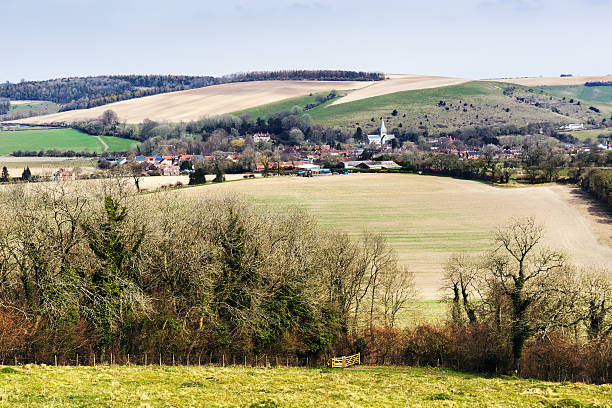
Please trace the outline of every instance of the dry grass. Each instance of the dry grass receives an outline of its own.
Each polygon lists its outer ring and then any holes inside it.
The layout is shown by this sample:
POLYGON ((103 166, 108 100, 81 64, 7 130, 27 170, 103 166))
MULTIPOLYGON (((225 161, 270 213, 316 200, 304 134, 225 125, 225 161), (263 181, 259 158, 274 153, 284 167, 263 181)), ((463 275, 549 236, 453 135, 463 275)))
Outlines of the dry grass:
POLYGON ((528 78, 498 79, 494 79, 490 81, 510 83, 526 86, 549 86, 572 85, 582 85, 586 82, 593 81, 612 81, 612 75, 605 76, 583 76, 561 77, 544 77, 528 78))
POLYGON ((196 120, 209 115, 215 115, 238 111, 295 97, 333 90, 356 89, 368 85, 372 82, 334 81, 256 81, 252 82, 235 83, 212 86, 189 90, 161 94, 118 102, 89 109, 69 111, 56 114, 24 119, 16 122, 34 124, 41 124, 59 122, 69 122, 100 117, 105 110, 112 109, 117 113, 121 121, 129 123, 138 123, 146 119, 175 122, 196 120))
POLYGON ((358 367, 354 369, 261 368, 221 367, 149 366, 145 367, 130 366, 65 367, 26 366, 16 368, 6 367, 0 371, 0 400, 2 406, 13 407, 244 407, 266 408, 287 407, 504 407, 603 407, 612 404, 612 387, 608 385, 595 385, 547 382, 509 377, 488 378, 441 369, 401 367, 358 367))
POLYGON ((414 75, 406 74, 388 74, 386 81, 372 83, 372 84, 354 91, 332 103, 334 105, 351 102, 359 100, 388 94, 398 92, 423 89, 435 88, 452 85, 455 85, 471 81, 467 79, 442 77, 434 76, 414 75))
POLYGON ((309 209, 325 227, 358 234, 366 229, 384 233, 397 250, 401 261, 415 272, 417 285, 426 299, 437 299, 442 268, 449 255, 455 252, 479 252, 489 248, 491 232, 496 226, 514 216, 532 216, 545 226, 549 244, 570 254, 576 263, 584 265, 612 265, 612 249, 609 245, 610 217, 591 215, 592 205, 579 195, 573 194, 571 187, 552 185, 521 188, 498 188, 477 182, 438 177, 398 174, 353 174, 308 179, 289 177, 256 180, 205 186, 180 190, 177 194, 194 195, 228 193, 244 194, 260 204, 278 208, 294 205, 309 209))

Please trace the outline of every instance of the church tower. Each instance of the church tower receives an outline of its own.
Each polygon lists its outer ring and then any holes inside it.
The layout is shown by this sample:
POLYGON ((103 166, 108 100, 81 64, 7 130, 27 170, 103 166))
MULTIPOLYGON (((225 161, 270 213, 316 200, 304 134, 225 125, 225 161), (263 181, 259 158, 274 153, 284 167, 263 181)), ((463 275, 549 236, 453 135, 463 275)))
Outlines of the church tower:
POLYGON ((383 119, 381 124, 380 131, 380 136, 386 136, 387 134, 387 130, 384 123, 384 119, 383 119))

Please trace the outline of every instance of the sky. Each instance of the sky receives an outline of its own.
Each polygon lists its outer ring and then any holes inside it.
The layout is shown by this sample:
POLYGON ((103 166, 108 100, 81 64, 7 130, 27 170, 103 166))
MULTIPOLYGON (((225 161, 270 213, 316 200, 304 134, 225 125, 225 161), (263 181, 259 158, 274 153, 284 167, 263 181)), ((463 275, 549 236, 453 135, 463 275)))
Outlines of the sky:
POLYGON ((612 0, 427 0, 423 1, 297 0, 0 0, 0 81, 39 80, 62 77, 110 74, 161 74, 220 75, 258 70, 299 69, 338 69, 451 76, 475 79, 532 76, 557 76, 563 72, 578 75, 603 75, 612 73, 612 0))

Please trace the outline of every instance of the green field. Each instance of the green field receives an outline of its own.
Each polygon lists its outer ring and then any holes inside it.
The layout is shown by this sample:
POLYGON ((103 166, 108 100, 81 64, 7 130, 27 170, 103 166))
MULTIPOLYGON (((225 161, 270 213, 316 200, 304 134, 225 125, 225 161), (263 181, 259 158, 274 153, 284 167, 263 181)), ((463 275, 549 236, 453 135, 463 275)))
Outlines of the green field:
POLYGON ((579 106, 572 104, 551 93, 542 90, 513 85, 512 95, 504 95, 504 90, 512 85, 503 83, 472 81, 464 84, 437 88, 399 92, 342 104, 317 107, 307 112, 316 122, 330 126, 337 125, 355 128, 360 125, 365 131, 374 130, 380 123, 381 118, 385 118, 388 130, 398 126, 414 130, 426 130, 431 133, 472 126, 498 126, 508 124, 522 126, 530 122, 552 122, 556 123, 583 122, 590 118, 602 119, 608 117, 612 109, 602 108, 602 113, 598 115, 588 110, 588 106, 579 106), (517 97, 532 100, 530 104, 518 101, 517 97), (446 106, 438 106, 440 101, 444 101, 446 106), (395 116, 391 116, 394 109, 399 113, 395 116), (553 105, 560 113, 552 112, 553 105), (535 103, 541 104, 538 108, 535 103))
POLYGON ((582 85, 573 85, 569 86, 550 86, 540 87, 567 98, 581 99, 582 100, 608 104, 612 104, 612 86, 605 86, 589 87, 582 85))
POLYGON ((465 407, 604 407, 612 405, 612 386, 546 382, 509 377, 489 378, 441 369, 398 367, 372 367, 364 366, 350 369, 206 367, 166 366, 122 366, 72 367, 20 366, 0 368, 0 404, 5 407, 238 407, 265 408, 288 407, 465 407))
POLYGON ((612 129, 595 129, 593 130, 586 130, 570 132, 571 135, 577 138, 582 141, 588 138, 594 141, 598 141, 598 136, 602 134, 612 138, 612 129))
MULTIPOLYGON (((97 137, 91 136, 74 129, 54 129, 44 128, 42 129, 36 129, 9 131, 0 131, 0 155, 6 155, 18 150, 29 150, 38 151, 42 149, 48 150, 56 148, 63 151, 70 150, 77 152, 85 150, 100 153, 104 151, 104 146, 97 137)), ((102 140, 109 146, 109 151, 129 150, 131 146, 138 143, 132 140, 106 136, 102 136, 102 140)))
MULTIPOLYGON (((294 107, 297 106, 303 109, 306 105, 311 104, 316 102, 316 96, 327 96, 330 92, 324 92, 322 93, 312 94, 300 97, 286 99, 281 101, 252 108, 240 111, 234 112, 231 114, 236 115, 248 114, 254 119, 258 117, 266 118, 275 113, 290 110, 294 107)), ((330 104, 341 96, 337 97, 319 106, 330 104)), ((343 95, 346 91, 338 92, 339 95, 343 95)))

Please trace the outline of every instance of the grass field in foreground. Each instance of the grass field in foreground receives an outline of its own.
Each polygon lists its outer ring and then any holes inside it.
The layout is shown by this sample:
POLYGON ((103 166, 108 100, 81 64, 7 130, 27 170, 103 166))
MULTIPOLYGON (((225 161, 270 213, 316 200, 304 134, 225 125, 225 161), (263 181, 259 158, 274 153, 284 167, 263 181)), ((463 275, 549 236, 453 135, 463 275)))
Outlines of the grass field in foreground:
MULTIPOLYGON (((81 132, 74 129, 31 129, 33 130, 0 131, 0 154, 9 154, 17 150, 29 150, 38 151, 42 149, 49 150, 54 148, 64 151, 71 150, 76 152, 85 151, 101 153, 104 149, 104 147, 98 138, 81 132)), ((132 145, 138 143, 131 140, 113 137, 105 136, 102 138, 109 147, 109 151, 118 150, 129 150, 132 145)))
POLYGON ((345 231, 356 236, 366 230, 383 233, 396 250, 401 262, 415 272, 415 281, 425 299, 433 300, 438 298, 441 285, 440 277, 448 257, 454 252, 475 253, 491 248, 492 232, 497 225, 517 216, 532 216, 545 227, 547 243, 570 254, 573 261, 583 265, 612 263, 612 248, 603 244, 591 223, 573 204, 581 198, 573 195, 570 187, 553 185, 522 188, 498 188, 483 183, 449 178, 406 174, 349 174, 314 178, 278 177, 196 187, 177 191, 175 194, 200 196, 209 194, 230 193, 240 194, 260 205, 276 210, 291 206, 308 209, 325 229, 345 231))
POLYGON ((546 382, 508 377, 490 378, 438 369, 399 367, 359 367, 351 369, 262 368, 158 366, 138 367, 103 366, 93 367, 54 367, 26 366, 17 368, 7 367, 0 370, 0 405, 7 407, 255 407, 264 408, 287 407, 454 407, 603 407, 612 405, 612 386, 546 382))

